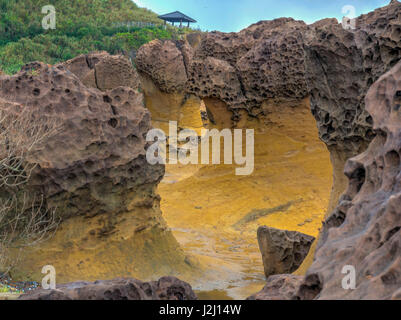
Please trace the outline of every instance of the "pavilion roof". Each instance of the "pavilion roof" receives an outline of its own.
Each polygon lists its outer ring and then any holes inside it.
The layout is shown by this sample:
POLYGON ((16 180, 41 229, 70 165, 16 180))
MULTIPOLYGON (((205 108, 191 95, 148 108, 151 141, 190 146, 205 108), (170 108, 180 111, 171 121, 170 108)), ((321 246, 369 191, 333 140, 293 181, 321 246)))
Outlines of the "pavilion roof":
POLYGON ((178 11, 177 11, 163 15, 157 17, 161 19, 170 22, 187 22, 196 23, 197 21, 178 11))

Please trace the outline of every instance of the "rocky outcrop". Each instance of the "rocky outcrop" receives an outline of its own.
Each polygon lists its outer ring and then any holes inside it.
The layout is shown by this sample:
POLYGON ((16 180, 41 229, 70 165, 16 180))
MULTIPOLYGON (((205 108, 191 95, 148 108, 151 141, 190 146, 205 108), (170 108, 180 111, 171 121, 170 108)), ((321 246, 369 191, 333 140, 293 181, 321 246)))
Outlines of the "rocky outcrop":
POLYGON ((278 275, 274 275, 267 277, 266 284, 261 291, 247 298, 247 300, 292 300, 298 289, 303 280, 303 277, 289 274, 282 274, 278 275))
POLYGON ((294 271, 299 267, 306 256, 307 255, 311 245, 315 238, 311 236, 295 231, 282 230, 269 227, 263 226, 258 228, 257 237, 261 253, 266 277, 276 274, 286 273, 290 273, 294 271))
POLYGON ((138 70, 150 77, 161 91, 168 93, 183 91, 187 80, 187 74, 184 54, 185 50, 181 50, 183 46, 188 44, 181 42, 154 40, 141 47, 137 54, 135 62, 138 70))
POLYGON ((286 98, 294 100, 301 100, 307 96, 307 90, 304 78, 304 67, 302 34, 307 27, 305 23, 288 18, 283 18, 270 21, 262 21, 247 28, 238 33, 231 33, 213 32, 194 36, 196 42, 190 37, 192 48, 186 41, 163 41, 155 40, 141 47, 136 58, 136 64, 140 74, 144 74, 163 92, 169 93, 178 92, 204 99, 210 116, 217 120, 225 110, 229 114, 230 126, 234 126, 247 114, 253 117, 263 114, 262 105, 267 99, 278 98, 286 98), (223 108, 215 107, 222 104, 223 108), (245 115, 240 110, 246 110, 245 115))
POLYGON ((390 5, 361 16, 355 20, 355 29, 346 30, 341 24, 324 21, 316 23, 309 28, 304 37, 305 51, 306 80, 310 94, 312 112, 316 119, 319 130, 319 135, 329 148, 334 169, 334 181, 332 197, 328 212, 334 208, 339 197, 346 187, 347 182, 343 174, 344 163, 347 159, 364 151, 374 136, 372 128, 372 119, 365 109, 364 98, 370 86, 383 74, 396 64, 401 58, 401 3, 393 0, 390 5))
POLYGON ((142 107, 142 97, 137 91, 122 87, 102 93, 88 89, 75 77, 61 66, 54 68, 38 63, 34 63, 25 67, 20 73, 9 77, 2 77, 0 85, 0 96, 7 101, 19 104, 25 108, 35 108, 35 112, 43 117, 58 119, 62 126, 58 134, 46 141, 45 148, 30 154, 27 160, 37 163, 38 167, 32 178, 32 185, 38 186, 45 196, 49 204, 55 207, 66 216, 82 215, 92 216, 105 212, 115 212, 128 211, 128 195, 133 193, 138 194, 140 190, 149 196, 148 206, 152 206, 157 197, 148 185, 156 185, 162 178, 164 171, 163 166, 152 166, 147 163, 145 157, 145 141, 144 136, 150 128, 150 113, 142 107))
POLYGON ((75 74, 82 82, 85 86, 89 87, 96 88, 102 91, 110 90, 120 86, 125 86, 137 90, 140 85, 138 74, 127 57, 120 55, 110 55, 106 52, 95 52, 77 57, 60 64, 68 70, 75 74))
POLYGON ((345 173, 349 180, 348 188, 336 208, 324 224, 321 238, 318 244, 314 260, 297 294, 297 299, 400 299, 401 274, 401 186, 399 182, 401 173, 400 161, 401 147, 401 61, 381 78, 369 89, 365 100, 366 109, 372 117, 374 130, 377 134, 366 151, 346 162, 345 173), (343 289, 341 283, 345 275, 341 273, 344 266, 352 266, 355 270, 356 289, 343 289))
POLYGON ((393 66, 401 57, 400 11, 401 5, 397 0, 389 5, 357 18, 355 29, 347 30, 335 19, 325 19, 310 25, 288 18, 259 22, 237 33, 212 32, 194 36, 197 40, 191 51, 186 42, 158 41, 147 44, 140 48, 137 63, 139 72, 148 76, 150 81, 163 92, 179 92, 203 99, 211 122, 222 127, 243 126, 247 118, 268 116, 269 112, 267 105, 270 100, 300 100, 310 95, 312 112, 316 119, 320 137, 327 145, 332 158, 334 182, 328 212, 333 210, 340 196, 345 190, 347 182, 343 172, 345 160, 365 150, 374 136, 371 117, 366 113, 363 100, 370 85, 393 66))
POLYGON ((142 88, 145 98, 145 104, 152 114, 152 124, 156 127, 168 132, 168 121, 176 121, 179 128, 189 128, 200 131, 203 125, 200 112, 201 100, 197 96, 186 93, 185 88, 188 78, 188 71, 189 65, 192 60, 193 50, 187 42, 183 41, 168 41, 154 40, 140 48, 136 56, 135 63, 140 76, 142 88))
POLYGON ((144 282, 130 278, 120 278, 112 280, 104 280, 92 282, 76 282, 60 285, 55 289, 48 290, 40 289, 34 290, 19 297, 19 300, 196 300, 197 298, 190 285, 174 277, 161 277, 158 281, 144 282))
MULTIPOLYGON (((4 111, 16 112, 12 105, 19 105, 21 112, 28 110, 39 119, 51 119, 62 125, 56 134, 44 139, 39 149, 32 149, 26 156, 27 163, 36 165, 26 187, 30 192, 42 195, 47 208, 56 208, 62 222, 53 238, 45 243, 28 250, 19 269, 24 276, 40 279, 43 265, 50 264, 56 267, 58 280, 67 282, 83 278, 87 280, 128 275, 146 279, 151 276, 169 274, 180 265, 185 269, 190 266, 161 216, 159 205, 160 197, 154 192, 164 173, 164 165, 150 165, 146 160, 146 133, 151 129, 150 114, 143 106, 142 94, 130 87, 118 87, 103 92, 85 86, 76 75, 61 65, 53 67, 39 63, 31 63, 13 76, 0 76, 0 98, 7 103, 0 104, 4 111)), ((95 67, 109 61, 107 57, 95 63, 95 67)), ((69 64, 76 67, 78 62, 69 64)))

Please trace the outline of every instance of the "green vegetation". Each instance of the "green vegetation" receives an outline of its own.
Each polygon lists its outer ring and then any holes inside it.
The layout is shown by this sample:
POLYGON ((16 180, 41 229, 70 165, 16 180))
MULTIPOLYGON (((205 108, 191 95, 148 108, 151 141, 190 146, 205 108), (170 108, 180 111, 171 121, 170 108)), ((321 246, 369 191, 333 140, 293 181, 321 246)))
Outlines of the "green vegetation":
POLYGON ((191 29, 181 29, 169 26, 165 28, 162 21, 158 19, 156 14, 149 10, 137 7, 133 1, 128 0, 0 0, 0 69, 9 74, 17 72, 25 63, 37 60, 51 64, 70 59, 80 54, 101 50, 105 50, 112 54, 121 53, 134 56, 137 49, 145 43, 154 39, 175 39, 185 32, 190 32, 191 29), (42 7, 51 4, 56 8, 56 30, 46 30, 42 28, 42 20, 45 15, 41 11, 42 7), (154 25, 143 27, 122 25, 122 23, 133 21, 150 23, 154 25))

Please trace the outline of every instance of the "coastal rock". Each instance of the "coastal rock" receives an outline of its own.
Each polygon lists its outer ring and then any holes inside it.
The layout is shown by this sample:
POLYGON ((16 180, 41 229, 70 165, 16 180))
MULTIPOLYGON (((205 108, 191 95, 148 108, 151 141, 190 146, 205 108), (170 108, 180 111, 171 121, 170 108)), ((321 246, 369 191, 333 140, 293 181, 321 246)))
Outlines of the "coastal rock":
POLYGON ((226 61, 210 57, 208 57, 203 60, 194 60, 190 66, 189 74, 190 74, 187 86, 188 92, 189 92, 202 98, 217 98, 226 103, 234 102, 239 103, 244 101, 244 96, 242 95, 241 86, 236 69, 226 61))
POLYGON ((262 290, 255 294, 247 298, 247 300, 291 300, 295 294, 303 280, 303 277, 289 274, 282 274, 278 275, 274 275, 267 277, 266 284, 262 290))
POLYGON ((346 29, 340 24, 324 20, 311 25, 304 36, 305 60, 306 71, 305 75, 311 102, 311 110, 316 119, 320 137, 326 144, 331 154, 334 176, 333 190, 328 212, 333 210, 340 196, 346 189, 347 181, 343 173, 344 164, 346 160, 364 151, 375 134, 372 128, 372 117, 366 112, 364 99, 369 88, 377 79, 397 63, 401 58, 401 3, 393 0, 389 5, 356 18, 354 29, 346 29))
POLYGON ((337 207, 324 224, 321 237, 316 250, 315 259, 297 293, 296 298, 301 299, 400 299, 399 290, 401 286, 401 171, 400 163, 401 145, 401 61, 372 85, 365 98, 366 109, 373 118, 373 128, 377 134, 366 151, 346 162, 345 173, 349 180, 348 189, 341 198, 337 207), (342 280, 346 275, 341 272, 346 265, 355 269, 355 289, 346 291, 342 286, 342 280))
MULTIPOLYGON (((7 101, 19 104, 45 117, 59 120, 62 126, 57 135, 53 136, 45 143, 46 147, 30 154, 28 160, 39 164, 33 175, 31 183, 40 187, 49 204, 53 203, 66 216, 82 215, 91 216, 105 212, 119 212, 127 210, 128 202, 125 198, 135 190, 144 189, 146 184, 157 184, 163 176, 164 170, 163 166, 152 166, 146 163, 144 134, 150 129, 150 114, 142 105, 142 95, 132 89, 123 86, 103 93, 86 88, 78 79, 61 66, 52 68, 40 63, 34 63, 25 67, 21 72, 1 79, 0 88, 0 97, 7 101)), ((150 204, 158 197, 149 190, 150 204)))
POLYGON ((192 60, 193 50, 191 46, 186 41, 169 41, 153 40, 139 49, 137 54, 135 63, 141 80, 141 85, 145 99, 146 108, 151 112, 152 118, 152 125, 167 132, 169 121, 176 121, 179 128, 188 128, 196 130, 200 133, 203 124, 200 111, 201 102, 200 98, 192 94, 188 94, 185 90, 188 78, 188 69, 192 60))
MULTIPOLYGON (((173 41, 153 40, 139 49, 135 61, 138 71, 149 76, 161 91, 168 93, 183 91, 187 80, 186 62, 184 51, 182 48, 182 43, 173 41)), ((187 50, 190 52, 191 50, 189 45, 185 44, 187 50)))
POLYGON ((103 280, 92 282, 76 282, 59 285, 54 289, 50 290, 38 289, 19 296, 19 300, 196 300, 197 298, 189 284, 174 277, 163 277, 156 281, 144 282, 130 278, 119 278, 111 280, 103 280))
POLYGON ((61 125, 56 134, 44 138, 39 149, 32 149, 26 156, 27 164, 36 165, 25 189, 42 196, 47 209, 55 208, 62 221, 53 238, 40 245, 24 250, 24 258, 17 272, 34 279, 42 279, 41 271, 42 265, 51 264, 56 268, 58 280, 66 282, 84 278, 88 280, 125 275, 143 278, 170 273, 172 269, 179 270, 181 265, 184 269, 190 268, 183 253, 162 218, 156 188, 164 174, 164 165, 150 165, 146 160, 146 149, 148 144, 145 140, 146 133, 151 129, 150 114, 143 106, 143 95, 131 87, 119 87, 102 92, 95 88, 87 88, 77 76, 62 65, 51 67, 42 63, 27 64, 18 74, 0 77, 0 97, 4 102, 0 104, 4 112, 16 112, 12 105, 18 105, 20 111, 29 110, 39 119, 51 119, 61 125))
POLYGON ((73 59, 67 61, 61 64, 67 69, 73 73, 82 81, 85 86, 96 88, 102 91, 110 90, 121 86, 125 86, 137 90, 140 85, 138 74, 127 57, 120 55, 111 55, 106 52, 95 52, 88 54, 79 56, 73 59))
MULTIPOLYGON (((187 41, 155 40, 141 47, 136 58, 136 65, 140 74, 146 74, 157 88, 166 93, 173 93, 190 94, 204 100, 209 113, 216 120, 220 117, 226 117, 224 110, 229 113, 228 119, 232 118, 233 126, 244 117, 241 110, 252 116, 263 114, 262 103, 271 98, 287 98, 300 101, 308 95, 304 78, 304 67, 302 33, 308 26, 303 22, 288 18, 282 18, 270 21, 262 21, 247 28, 237 33, 223 33, 217 31, 195 36, 196 42, 192 47, 187 41)), ((189 40, 193 43, 193 39, 189 36, 189 40)))
POLYGON ((295 231, 282 230, 270 227, 263 226, 258 228, 257 235, 260 251, 261 251, 265 275, 268 277, 275 274, 290 273, 296 270, 301 264, 303 260, 307 255, 311 245, 315 238, 311 236, 295 231))

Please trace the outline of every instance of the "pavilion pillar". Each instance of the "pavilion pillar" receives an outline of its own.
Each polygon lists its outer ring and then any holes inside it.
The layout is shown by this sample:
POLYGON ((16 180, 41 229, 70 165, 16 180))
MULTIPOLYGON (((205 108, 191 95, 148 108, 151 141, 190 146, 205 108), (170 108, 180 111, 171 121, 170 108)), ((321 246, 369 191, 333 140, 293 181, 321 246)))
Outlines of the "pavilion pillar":
POLYGON ((180 20, 180 28, 182 28, 182 20, 180 20))

